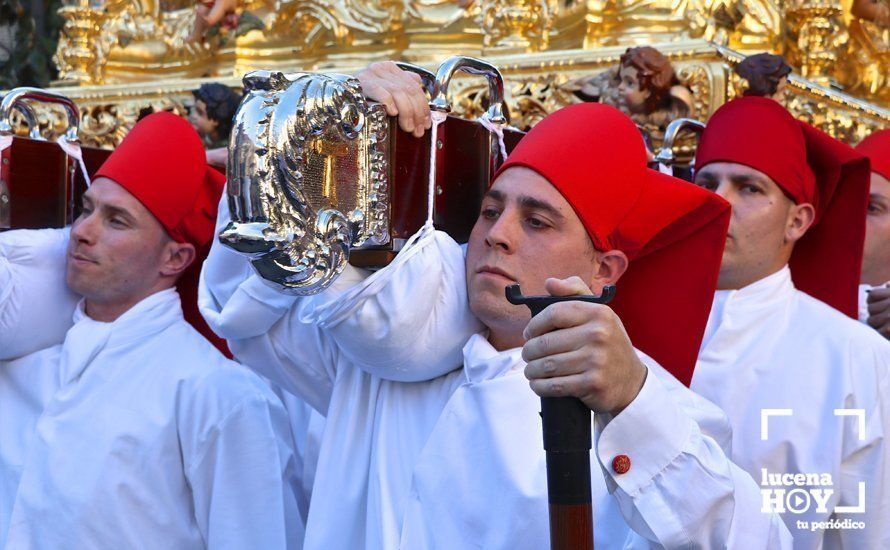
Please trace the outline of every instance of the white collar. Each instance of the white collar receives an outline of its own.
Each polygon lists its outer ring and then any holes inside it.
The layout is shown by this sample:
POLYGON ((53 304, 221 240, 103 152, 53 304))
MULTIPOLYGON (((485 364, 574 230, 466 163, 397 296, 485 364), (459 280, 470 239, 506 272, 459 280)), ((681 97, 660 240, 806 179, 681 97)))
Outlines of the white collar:
POLYGON ((60 387, 68 384, 81 376, 99 353, 106 349, 141 340, 163 330, 182 317, 179 294, 171 288, 150 295, 132 307, 113 322, 99 322, 87 316, 84 311, 85 299, 79 302, 73 316, 74 324, 69 330, 64 341, 60 360, 59 377, 60 387))
POLYGON ((470 337, 463 349, 465 375, 470 383, 477 383, 499 377, 513 370, 523 368, 525 364, 521 357, 522 347, 514 348, 499 352, 495 350, 488 340, 488 336, 487 332, 477 333, 470 337))
POLYGON ((182 318, 180 298, 175 288, 168 288, 148 296, 133 306, 112 322, 103 322, 92 319, 85 312, 85 299, 81 299, 74 311, 73 318, 74 325, 83 324, 91 326, 95 330, 101 330, 107 327, 111 334, 114 343, 122 343, 137 338, 147 336, 165 328, 175 321, 182 318))
POLYGON ((787 264, 778 271, 744 287, 733 290, 719 290, 715 292, 714 302, 716 306, 719 301, 722 308, 730 308, 735 311, 757 309, 769 306, 779 301, 783 301, 795 288, 792 281, 790 269, 787 264))
POLYGON ((733 329, 740 329, 749 323, 763 318, 769 310, 788 301, 795 291, 789 268, 787 264, 778 271, 740 289, 716 291, 702 343, 701 350, 705 349, 720 328, 733 329))

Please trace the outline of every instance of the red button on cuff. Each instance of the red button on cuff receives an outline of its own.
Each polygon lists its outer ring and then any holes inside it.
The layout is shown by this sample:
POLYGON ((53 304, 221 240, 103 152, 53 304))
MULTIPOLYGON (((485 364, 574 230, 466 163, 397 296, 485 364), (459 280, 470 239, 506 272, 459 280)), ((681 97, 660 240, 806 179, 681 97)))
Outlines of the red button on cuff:
POLYGON ((625 474, 630 470, 631 466, 631 461, 629 456, 623 454, 615 456, 612 462, 612 467, 613 471, 617 474, 625 474))

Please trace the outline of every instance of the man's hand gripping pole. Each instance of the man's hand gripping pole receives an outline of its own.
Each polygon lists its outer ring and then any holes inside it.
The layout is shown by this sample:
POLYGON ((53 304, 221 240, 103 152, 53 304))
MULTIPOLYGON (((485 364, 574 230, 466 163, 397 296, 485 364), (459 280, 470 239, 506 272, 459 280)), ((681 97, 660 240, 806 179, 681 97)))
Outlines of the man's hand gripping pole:
MULTIPOLYGON (((575 397, 543 397, 541 401, 544 446, 546 454, 551 550, 593 550, 593 525, 590 468, 590 452, 592 441, 590 409, 575 397)), ((513 305, 527 305, 534 317, 553 303, 576 300, 607 305, 614 297, 616 290, 614 285, 605 286, 601 296, 523 296, 518 283, 505 288, 506 299, 513 305)))

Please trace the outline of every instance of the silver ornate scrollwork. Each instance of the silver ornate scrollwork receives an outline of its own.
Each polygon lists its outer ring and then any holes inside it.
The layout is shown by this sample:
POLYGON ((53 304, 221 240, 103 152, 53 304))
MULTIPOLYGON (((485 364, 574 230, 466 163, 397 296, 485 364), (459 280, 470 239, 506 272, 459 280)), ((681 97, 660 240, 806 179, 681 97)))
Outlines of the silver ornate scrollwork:
MULTIPOLYGON (((219 234, 220 242, 249 257, 255 270, 271 285, 293 295, 312 295, 326 288, 344 270, 351 250, 380 246, 390 243, 389 122, 383 106, 364 99, 357 79, 345 75, 254 71, 243 78, 245 95, 236 114, 229 145, 227 194, 233 221, 219 234)), ((400 63, 401 68, 420 74, 433 107, 448 111, 447 88, 453 74, 459 70, 487 77, 491 102, 487 115, 492 122, 503 124, 503 80, 498 70, 488 63, 471 58, 457 57, 447 60, 435 75, 417 66, 400 63)))
POLYGON ((389 243, 389 212, 387 120, 383 106, 366 102, 356 79, 345 75, 256 71, 244 76, 245 97, 238 110, 230 140, 228 168, 228 198, 232 221, 219 236, 222 243, 250 257, 253 267, 268 283, 292 295, 314 294, 326 288, 344 269, 351 249, 389 243))

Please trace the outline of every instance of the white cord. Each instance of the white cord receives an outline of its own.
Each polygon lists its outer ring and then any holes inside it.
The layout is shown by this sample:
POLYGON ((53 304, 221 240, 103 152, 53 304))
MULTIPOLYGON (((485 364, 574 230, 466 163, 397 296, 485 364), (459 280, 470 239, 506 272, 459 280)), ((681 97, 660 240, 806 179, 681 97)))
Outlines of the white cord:
POLYGON ((506 161, 507 155, 504 139, 503 131, 505 125, 492 122, 486 111, 477 121, 490 132, 496 135, 498 139, 499 150, 502 162, 506 161))
POLYGON ((425 225, 432 227, 433 223, 434 204, 436 188, 436 168, 438 126, 447 119, 447 114, 441 111, 431 110, 431 125, 430 168, 428 186, 428 206, 427 219, 425 225))
POLYGON ((78 162, 88 189, 92 184, 83 160, 82 151, 79 144, 70 142, 64 137, 64 136, 60 136, 56 142, 65 153, 70 157, 75 158, 78 162))

